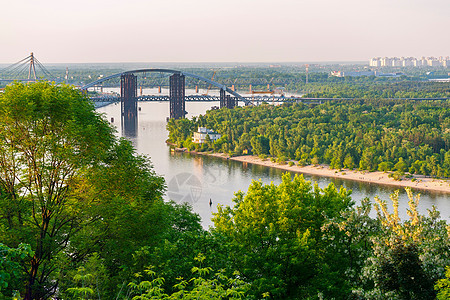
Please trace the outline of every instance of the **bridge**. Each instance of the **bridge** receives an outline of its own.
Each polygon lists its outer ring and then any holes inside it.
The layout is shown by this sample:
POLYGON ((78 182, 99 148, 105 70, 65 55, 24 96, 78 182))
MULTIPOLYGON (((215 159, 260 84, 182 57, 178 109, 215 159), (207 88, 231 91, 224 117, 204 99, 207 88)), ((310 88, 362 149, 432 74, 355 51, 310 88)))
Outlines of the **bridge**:
POLYGON ((98 86, 104 82, 112 79, 120 77, 121 87, 120 97, 111 95, 97 96, 92 97, 92 101, 115 102, 120 100, 122 108, 122 115, 137 115, 137 101, 170 101, 170 117, 175 119, 184 118, 186 113, 185 106, 185 101, 220 101, 220 107, 234 108, 240 100, 247 105, 251 105, 252 101, 240 95, 240 94, 224 85, 201 76, 194 74, 177 70, 156 68, 158 69, 140 69, 123 72, 111 75, 97 80, 85 85, 80 88, 83 92, 91 88, 98 86), (169 96, 137 96, 137 73, 169 73, 169 96), (207 83, 220 89, 220 96, 207 96, 201 95, 185 96, 185 77, 190 77, 207 83))
MULTIPOLYGON (((91 88, 102 87, 104 82, 120 78, 121 93, 116 95, 106 94, 89 96, 93 102, 121 102, 122 106, 122 115, 137 115, 137 101, 166 101, 170 102, 170 118, 182 118, 186 115, 185 106, 185 102, 193 101, 212 102, 218 101, 221 107, 233 108, 240 102, 246 105, 255 105, 265 102, 288 102, 299 101, 299 98, 276 95, 272 92, 263 92, 253 91, 251 96, 243 96, 234 90, 234 84, 231 89, 225 85, 199 75, 177 70, 156 68, 147 68, 122 72, 101 78, 83 86, 79 89, 86 91, 91 88), (169 74, 169 95, 145 95, 137 96, 137 74, 144 74, 144 80, 147 73, 154 73, 169 74), (192 78, 203 82, 219 89, 219 95, 198 94, 190 95, 185 95, 185 77, 192 78)), ((2 77, 0 81, 7 82, 11 82, 16 80, 29 82, 35 81, 39 78, 55 81, 55 77, 43 66, 32 52, 29 56, 14 64, 9 66, 1 71, 2 77)), ((309 101, 319 102, 321 99, 309 99, 309 101)))
MULTIPOLYGON (((141 69, 128 71, 114 74, 94 81, 79 88, 86 93, 89 88, 101 85, 103 82, 120 77, 121 90, 120 97, 113 97, 109 96, 93 97, 92 101, 114 102, 120 100, 122 107, 122 115, 133 116, 137 116, 137 101, 170 101, 170 118, 184 118, 186 113, 185 108, 185 101, 215 101, 220 100, 220 107, 225 107, 232 108, 237 105, 238 101, 243 101, 247 106, 253 103, 248 99, 244 98, 240 94, 224 85, 196 74, 169 69, 152 69, 141 69), (170 74, 169 80, 170 86, 170 91, 169 96, 145 96, 137 97, 137 73, 166 73, 170 74), (211 86, 217 87, 220 91, 220 96, 214 98, 201 95, 185 97, 185 77, 193 78, 205 82, 211 86)), ((54 76, 43 66, 32 52, 28 57, 1 70, 2 77, 0 81, 7 82, 11 82, 17 80, 29 82, 35 81, 39 78, 38 75, 43 75, 47 80, 54 80, 54 76)))
MULTIPOLYGON (((274 96, 267 95, 263 96, 242 96, 242 98, 253 104, 260 104, 266 102, 268 103, 273 102, 277 103, 292 102, 299 102, 311 104, 319 104, 323 102, 323 101, 336 100, 335 98, 309 98, 290 96, 274 96)), ((185 102, 220 102, 221 100, 220 96, 214 95, 204 95, 197 94, 193 95, 185 95, 185 102)), ((170 95, 142 95, 136 97, 138 102, 165 102, 170 101, 170 95)), ((90 96, 90 99, 94 102, 108 102, 113 103, 121 101, 120 95, 106 94, 96 96, 90 96)), ((339 100, 350 100, 350 98, 339 98, 339 100)), ((237 100, 238 102, 241 100, 237 100)))

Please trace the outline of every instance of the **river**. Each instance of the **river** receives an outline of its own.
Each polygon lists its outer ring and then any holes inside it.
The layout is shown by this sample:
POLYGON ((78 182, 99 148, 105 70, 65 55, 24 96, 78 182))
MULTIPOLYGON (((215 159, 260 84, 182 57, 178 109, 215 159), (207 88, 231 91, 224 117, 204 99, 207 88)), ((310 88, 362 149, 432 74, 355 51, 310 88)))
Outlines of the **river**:
MULTIPOLYGON (((191 202, 194 211, 199 214, 202 219, 202 223, 205 228, 213 225, 211 219, 212 213, 217 211, 217 205, 233 205, 232 199, 236 191, 246 191, 253 180, 260 180, 265 183, 280 183, 283 171, 277 169, 243 163, 219 158, 183 153, 173 153, 165 143, 168 136, 166 128, 166 118, 169 114, 169 102, 139 102, 138 124, 135 135, 126 136, 136 148, 138 153, 146 155, 150 158, 156 172, 165 178, 167 186, 166 199, 171 199, 177 202, 191 202), (212 205, 208 205, 211 199, 212 205)), ((309 176, 305 175, 305 179, 316 182, 322 189, 331 183, 352 190, 352 198, 358 204, 365 196, 372 200, 377 196, 382 199, 389 200, 389 195, 397 189, 392 187, 352 181, 345 181, 333 178, 309 176)), ((421 191, 419 211, 423 214, 434 205, 441 213, 442 218, 450 220, 450 194, 443 194, 421 191)), ((114 117, 113 124, 117 127, 118 135, 122 137, 122 131, 120 113, 120 104, 114 104, 96 109, 110 121, 114 117)), ((187 117, 203 114, 212 106, 219 106, 219 102, 186 102, 187 117)), ((408 199, 404 191, 400 190, 399 208, 402 219, 407 217, 406 211, 408 199)))

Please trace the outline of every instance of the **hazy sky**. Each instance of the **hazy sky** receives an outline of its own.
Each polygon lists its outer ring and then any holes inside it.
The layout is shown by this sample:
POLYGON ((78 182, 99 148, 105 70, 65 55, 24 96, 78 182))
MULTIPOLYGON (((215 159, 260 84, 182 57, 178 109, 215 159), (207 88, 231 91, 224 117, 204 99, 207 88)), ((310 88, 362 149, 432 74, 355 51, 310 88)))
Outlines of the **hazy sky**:
POLYGON ((450 0, 226 0, 80 0, 76 1, 58 0, 0 0, 0 63, 14 63, 33 52, 42 63, 139 62, 293 62, 316 61, 364 61, 376 56, 450 56, 450 0))

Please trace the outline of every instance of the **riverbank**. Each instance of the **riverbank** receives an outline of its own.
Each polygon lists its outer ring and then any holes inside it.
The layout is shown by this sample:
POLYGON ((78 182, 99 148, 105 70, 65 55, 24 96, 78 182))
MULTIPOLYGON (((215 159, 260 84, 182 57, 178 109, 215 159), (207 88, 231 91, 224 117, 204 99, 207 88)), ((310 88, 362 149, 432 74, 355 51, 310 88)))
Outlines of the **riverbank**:
POLYGON ((246 163, 255 164, 273 168, 276 168, 288 171, 312 175, 327 177, 339 178, 347 180, 359 181, 364 182, 382 185, 386 185, 395 186, 401 188, 409 187, 415 190, 424 190, 443 193, 450 193, 450 181, 421 176, 414 176, 411 178, 407 178, 400 180, 395 180, 392 178, 388 177, 389 173, 376 171, 376 172, 348 170, 344 169, 339 170, 331 169, 327 166, 323 165, 315 166, 295 166, 297 165, 290 166, 287 164, 284 165, 273 162, 269 160, 263 160, 256 156, 249 155, 245 156, 230 157, 229 159, 246 163), (411 181, 414 177, 415 181, 411 181))
MULTIPOLYGON (((450 194, 450 181, 448 180, 437 179, 420 175, 414 175, 410 178, 404 178, 401 180, 395 180, 387 175, 391 173, 377 171, 373 172, 342 169, 341 170, 331 169, 325 165, 321 165, 315 166, 311 165, 305 166, 301 166, 275 163, 268 159, 263 160, 257 156, 250 155, 231 157, 227 154, 219 153, 205 152, 189 151, 185 148, 175 148, 175 151, 188 153, 198 155, 203 155, 215 157, 264 166, 299 173, 324 177, 339 178, 347 180, 357 181, 382 185, 387 185, 402 188, 409 187, 415 190, 423 190, 450 194)), ((166 143, 174 147, 175 145, 166 141, 166 143)))

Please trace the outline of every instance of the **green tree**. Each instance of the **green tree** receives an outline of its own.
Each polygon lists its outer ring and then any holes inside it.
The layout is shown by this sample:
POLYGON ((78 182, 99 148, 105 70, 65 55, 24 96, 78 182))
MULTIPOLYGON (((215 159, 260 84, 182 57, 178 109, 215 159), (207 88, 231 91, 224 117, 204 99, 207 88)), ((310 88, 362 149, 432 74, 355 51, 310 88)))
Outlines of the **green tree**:
POLYGON ((340 290, 340 297, 344 299, 349 298, 351 291, 360 288, 363 284, 360 278, 361 271, 367 258, 373 254, 371 238, 381 230, 381 226, 379 221, 370 217, 372 204, 368 198, 361 200, 361 205, 354 207, 349 211, 343 211, 339 217, 332 219, 325 223, 322 229, 324 235, 324 239, 328 240, 326 251, 329 263, 333 267, 328 271, 335 276, 333 286, 339 286, 340 290))
POLYGON ((403 173, 407 171, 408 169, 408 167, 406 163, 401 156, 398 161, 395 165, 394 168, 399 172, 403 173))
POLYGON ((35 253, 27 265, 24 298, 28 299, 49 298, 56 290, 57 284, 54 275, 58 267, 54 260, 67 249, 71 237, 87 224, 77 212, 89 203, 77 201, 73 189, 73 182, 85 171, 100 161, 114 142, 113 132, 108 123, 95 112, 92 104, 78 91, 71 87, 64 85, 57 86, 43 81, 31 84, 16 83, 8 87, 0 97, 0 158, 1 216, 0 237, 6 244, 14 246, 22 242, 28 242, 35 253))
POLYGON ((389 171, 393 168, 393 164, 391 162, 387 161, 382 161, 384 162, 379 163, 378 167, 378 171, 382 171, 385 172, 389 171))
MULTIPOLYGON (((99 259, 109 276, 104 297, 109 298, 117 292, 117 287, 124 283, 132 276, 133 254, 143 246, 155 247, 162 241, 168 229, 174 225, 173 218, 168 218, 172 207, 163 201, 162 197, 165 187, 163 178, 155 174, 147 158, 136 154, 136 151, 128 141, 122 139, 111 147, 102 163, 90 169, 75 184, 74 188, 79 202, 88 202, 90 205, 77 212, 79 216, 90 222, 71 239, 70 249, 72 258, 79 263, 72 268, 77 268, 83 265, 93 252, 97 253, 99 259)), ((64 281, 65 287, 71 284, 64 281)))
POLYGON ((448 251, 450 241, 446 221, 439 221, 439 213, 434 210, 430 211, 428 217, 420 216, 417 210, 419 197, 414 197, 410 189, 406 189, 409 199, 408 220, 401 222, 398 213, 398 191, 391 196, 393 207, 392 214, 388 211, 386 202, 376 198, 377 203, 376 208, 382 229, 371 237, 373 245, 373 254, 367 258, 361 277, 363 283, 356 293, 367 299, 383 299, 387 298, 398 299, 434 299, 436 296, 433 285, 436 281, 444 277, 445 267, 450 263, 450 255, 448 251))
POLYGON ((241 273, 244 280, 252 284, 251 292, 257 297, 261 297, 265 292, 278 299, 303 298, 317 294, 318 290, 316 283, 327 277, 322 273, 323 261, 323 248, 321 227, 324 223, 326 218, 338 217, 340 212, 349 208, 351 201, 348 193, 344 188, 339 191, 332 185, 323 190, 316 186, 312 187, 310 182, 305 181, 302 176, 295 176, 292 181, 289 174, 285 174, 280 185, 264 185, 260 182, 254 181, 249 188, 246 194, 239 192, 233 200, 236 204, 234 208, 218 206, 218 212, 213 218, 217 233, 223 235, 229 244, 232 266, 241 273))
POLYGON ((347 168, 351 170, 355 168, 355 165, 354 160, 351 154, 349 153, 348 153, 345 158, 343 164, 344 167, 347 168))

